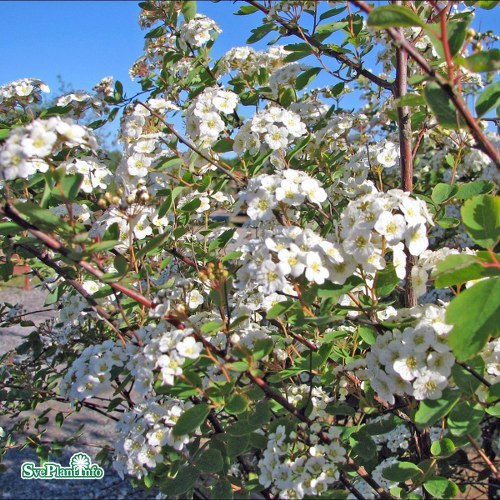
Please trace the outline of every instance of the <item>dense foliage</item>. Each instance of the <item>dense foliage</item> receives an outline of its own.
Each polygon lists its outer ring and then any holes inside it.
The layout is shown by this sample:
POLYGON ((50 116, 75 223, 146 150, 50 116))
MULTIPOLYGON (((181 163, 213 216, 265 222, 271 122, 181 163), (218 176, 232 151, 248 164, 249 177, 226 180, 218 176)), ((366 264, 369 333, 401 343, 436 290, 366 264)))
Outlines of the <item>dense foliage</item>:
MULTIPOLYGON (((47 110, 38 104, 47 85, 31 78, 0 86, 1 252, 0 274, 6 282, 13 276, 14 256, 27 262, 49 292, 47 303, 58 305, 57 319, 32 330, 20 347, 0 359, 1 412, 12 417, 0 441, 1 453, 29 444, 43 461, 66 444, 44 441, 44 429, 87 407, 116 420, 115 448, 104 448, 97 457, 137 484, 167 497, 226 498, 372 498, 453 498, 461 491, 495 495, 498 401, 500 396, 499 341, 500 261, 495 249, 500 237, 500 199, 495 194, 500 160, 492 110, 500 116, 499 50, 491 47, 497 36, 472 30, 475 10, 495 8, 495 2, 397 2, 373 7, 361 1, 252 1, 220 4, 220 9, 239 9, 235 15, 262 17, 247 43, 269 40, 266 50, 235 46, 217 61, 209 56, 220 30, 216 21, 196 13, 196 2, 141 2, 140 25, 147 30, 144 54, 129 72, 142 83, 142 94, 128 98, 121 83, 105 77, 91 92, 68 93, 47 110), (119 140, 124 153, 117 167, 102 150, 94 132, 122 111, 119 140), (68 412, 37 411, 37 406, 54 400, 68 402, 68 412)), ((6 304, 0 309, 1 325, 27 321, 18 306, 6 304)))

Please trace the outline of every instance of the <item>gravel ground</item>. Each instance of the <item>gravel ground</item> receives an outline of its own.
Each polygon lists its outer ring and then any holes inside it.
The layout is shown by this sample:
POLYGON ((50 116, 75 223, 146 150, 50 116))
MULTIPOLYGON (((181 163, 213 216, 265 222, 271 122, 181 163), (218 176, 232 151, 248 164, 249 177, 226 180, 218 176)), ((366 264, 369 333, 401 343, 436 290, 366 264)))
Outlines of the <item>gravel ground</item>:
MULTIPOLYGON (((26 461, 31 461, 38 465, 38 459, 33 449, 27 448, 23 450, 9 450, 3 460, 6 470, 0 474, 0 498, 46 499, 121 498, 154 498, 153 494, 132 489, 128 482, 123 480, 111 469, 105 469, 104 478, 93 480, 23 480, 20 476, 21 464, 26 461)), ((67 467, 71 455, 76 452, 85 452, 93 459, 102 445, 113 445, 114 424, 111 420, 89 410, 83 409, 65 421, 62 427, 52 426, 44 438, 52 441, 64 439, 72 434, 81 424, 85 424, 82 441, 98 446, 81 445, 65 449, 61 457, 51 456, 50 460, 67 467)), ((26 317, 37 324, 49 319, 54 315, 54 311, 43 311, 46 292, 38 288, 28 291, 16 288, 0 289, 0 302, 23 305, 26 311, 42 311, 26 317)), ((25 336, 32 331, 33 327, 24 328, 16 325, 8 328, 0 328, 0 355, 20 344, 25 336)), ((52 416, 62 409, 67 409, 67 405, 51 402, 52 416)), ((8 420, 0 415, 0 426, 8 426, 8 420)), ((40 405, 37 412, 47 407, 40 405)))

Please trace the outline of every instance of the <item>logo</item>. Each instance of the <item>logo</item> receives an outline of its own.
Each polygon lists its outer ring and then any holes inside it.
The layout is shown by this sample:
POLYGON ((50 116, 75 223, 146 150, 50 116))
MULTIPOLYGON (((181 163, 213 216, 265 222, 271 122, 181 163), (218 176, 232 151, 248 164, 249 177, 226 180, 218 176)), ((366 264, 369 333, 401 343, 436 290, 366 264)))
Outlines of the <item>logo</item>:
POLYGON ((45 462, 42 466, 38 467, 32 462, 23 462, 21 469, 21 479, 28 479, 101 479, 104 475, 104 471, 98 464, 92 464, 91 458, 85 453, 80 452, 72 455, 69 461, 69 467, 62 467, 59 463, 51 462, 45 462))

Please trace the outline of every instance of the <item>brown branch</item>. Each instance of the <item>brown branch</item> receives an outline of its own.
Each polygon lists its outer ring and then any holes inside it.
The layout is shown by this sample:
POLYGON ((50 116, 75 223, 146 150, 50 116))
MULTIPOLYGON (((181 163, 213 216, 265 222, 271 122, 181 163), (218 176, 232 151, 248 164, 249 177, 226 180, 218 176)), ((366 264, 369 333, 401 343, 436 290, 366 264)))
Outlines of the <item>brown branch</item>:
POLYGON ((32 224, 24 219, 21 214, 11 203, 7 202, 4 207, 3 212, 6 217, 15 222, 29 232, 44 244, 48 248, 59 253, 95 277, 100 281, 109 285, 116 290, 121 292, 139 303, 149 309, 153 309, 155 305, 153 302, 135 291, 115 282, 108 282, 105 278, 105 273, 104 273, 86 261, 75 258, 74 253, 68 248, 61 244, 58 240, 38 229, 32 224))
MULTIPOLYGON (((32 255, 52 269, 63 278, 70 285, 88 302, 90 306, 111 328, 122 342, 124 345, 126 344, 121 332, 118 327, 112 319, 111 315, 95 300, 89 292, 87 292, 81 283, 69 276, 69 270, 60 266, 46 254, 29 245, 20 242, 17 246, 32 254, 32 255)), ((131 339, 134 335, 129 332, 124 333, 131 339)))
POLYGON ((467 434, 467 438, 476 450, 480 456, 494 475, 498 478, 499 477, 499 473, 497 468, 481 448, 475 440, 470 434, 467 434))
MULTIPOLYGON (((482 150, 486 155, 490 157, 495 164, 500 168, 500 153, 495 147, 487 138, 478 123, 472 115, 461 95, 455 92, 451 85, 452 82, 449 82, 438 73, 418 50, 400 34, 398 29, 394 28, 386 28, 386 30, 396 46, 404 49, 407 53, 421 68, 426 73, 435 81, 448 96, 464 119, 470 131, 476 142, 478 148, 482 150)), ((360 0, 348 0, 368 15, 374 8, 360 0)))
MULTIPOLYGON (((319 53, 333 58, 348 67, 354 70, 358 74, 363 76, 374 83, 378 86, 391 91, 393 87, 391 83, 377 76, 366 69, 359 63, 354 62, 344 54, 324 45, 313 37, 304 33, 296 26, 289 23, 283 19, 276 17, 273 19, 287 30, 287 35, 294 35, 304 40, 319 53)), ((255 7, 267 16, 271 10, 254 0, 244 0, 249 4, 255 7)))
POLYGON ((169 130, 180 142, 186 146, 191 150, 215 167, 220 170, 231 179, 239 185, 243 184, 242 183, 242 179, 235 175, 227 169, 206 155, 201 151, 192 143, 186 139, 176 131, 174 127, 163 119, 163 117, 150 108, 148 105, 140 101, 138 102, 145 108, 154 116, 164 124, 169 130))

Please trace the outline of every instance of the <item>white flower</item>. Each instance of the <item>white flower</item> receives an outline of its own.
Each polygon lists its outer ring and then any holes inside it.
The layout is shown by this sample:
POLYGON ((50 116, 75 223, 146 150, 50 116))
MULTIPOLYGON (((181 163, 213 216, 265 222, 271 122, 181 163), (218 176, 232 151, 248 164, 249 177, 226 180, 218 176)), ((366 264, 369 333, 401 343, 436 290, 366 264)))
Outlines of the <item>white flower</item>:
POLYGON ((276 206, 276 200, 270 196, 268 192, 263 189, 260 189, 255 193, 248 194, 247 201, 248 206, 247 211, 248 216, 253 220, 269 220, 274 217, 272 211, 276 206))
POLYGON ((268 126, 267 132, 264 136, 264 140, 269 146, 272 150, 276 150, 286 148, 288 144, 288 138, 287 140, 288 132, 285 127, 279 127, 275 125, 268 126))
POLYGON ((186 358, 194 359, 198 358, 204 346, 199 342, 198 342, 192 337, 188 336, 183 339, 176 347, 177 350, 180 355, 186 358))
POLYGON ((412 346, 407 346, 402 344, 399 353, 400 358, 393 362, 393 369, 400 375, 403 380, 410 381, 420 375, 420 370, 425 366, 425 360, 423 354, 413 350, 412 346))
POLYGON ((160 448, 145 444, 141 449, 137 455, 137 458, 140 464, 142 464, 150 468, 154 468, 159 463, 163 461, 163 457, 160 452, 160 448))
POLYGON ((327 268, 324 266, 318 253, 314 252, 307 252, 306 262, 307 266, 306 268, 305 275, 307 279, 321 285, 323 284, 330 274, 327 268))
POLYGON ((283 249, 278 252, 278 258, 281 264, 281 268, 285 274, 290 274, 295 277, 300 276, 303 272, 305 268, 305 264, 300 260, 298 254, 293 247, 297 250, 299 249, 292 243, 290 250, 286 249, 283 249))
POLYGON ((315 179, 311 178, 307 178, 301 182, 301 188, 303 193, 307 195, 308 199, 313 203, 319 205, 324 202, 327 198, 327 194, 325 190, 321 187, 320 183, 315 179))
POLYGON ((145 177, 148 173, 148 168, 151 164, 151 159, 143 154, 134 154, 126 159, 128 173, 133 176, 141 177, 145 177))
POLYGON ((289 205, 300 205, 304 201, 305 195, 301 193, 297 184, 289 180, 284 179, 276 190, 275 196, 278 201, 281 201, 289 205))
POLYGON ((204 298, 202 294, 197 290, 193 290, 188 294, 187 299, 188 305, 190 309, 195 309, 199 307, 204 302, 204 298))
POLYGON ((406 328, 403 333, 403 337, 402 340, 406 347, 411 351, 422 353, 426 351, 433 343, 435 339, 435 334, 433 329, 426 326, 420 325, 419 327, 413 328, 406 328))
POLYGON ((213 97, 212 104, 217 110, 226 114, 231 114, 235 109, 238 103, 238 96, 234 92, 228 91, 219 90, 214 98, 213 97))
POLYGON ((404 217, 398 213, 394 215, 390 212, 384 210, 379 216, 375 224, 374 229, 385 238, 390 245, 394 245, 398 243, 403 239, 406 227, 406 223, 404 217))
POLYGON ((148 214, 144 213, 134 218, 132 222, 133 232, 136 239, 141 240, 147 236, 151 235, 153 231, 150 223, 148 219, 148 214))
POLYGON ((381 152, 377 156, 377 161, 383 166, 387 168, 395 165, 397 160, 399 156, 399 153, 396 148, 394 143, 390 142, 387 142, 381 152))
POLYGON ((447 378, 451 373, 451 369, 455 362, 455 356, 450 352, 440 352, 432 351, 427 358, 427 365, 429 369, 433 371, 438 372, 447 378))
POLYGON ((430 399, 432 400, 439 399, 442 394, 442 390, 446 388, 448 384, 447 377, 436 371, 426 370, 419 375, 413 383, 414 397, 418 400, 430 399))
POLYGON ((54 145, 57 140, 57 133, 47 129, 44 125, 45 122, 39 120, 32 123, 29 131, 29 135, 23 139, 21 143, 26 155, 44 157, 50 154, 54 145))
POLYGON ((427 286, 428 274, 426 270, 418 266, 414 266, 411 271, 411 276, 412 286, 416 297, 420 297, 425 294, 427 290, 427 286))
POLYGON ((283 289, 287 284, 282 267, 271 260, 265 260, 257 270, 256 277, 261 286, 264 293, 272 293, 283 289))
POLYGON ((408 227, 406 231, 405 238, 406 244, 411 255, 418 256, 427 249, 429 243, 427 238, 427 234, 425 224, 421 223, 413 226, 408 227))
POLYGON ((365 263, 370 256, 374 253, 375 247, 370 243, 371 233, 360 229, 355 229, 350 234, 348 238, 343 242, 344 250, 353 257, 357 262, 361 264, 365 263))

